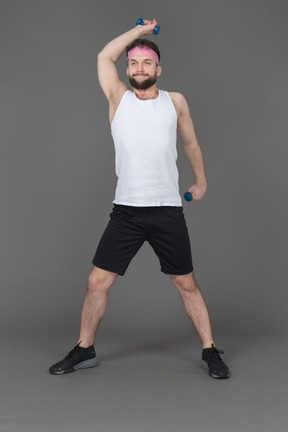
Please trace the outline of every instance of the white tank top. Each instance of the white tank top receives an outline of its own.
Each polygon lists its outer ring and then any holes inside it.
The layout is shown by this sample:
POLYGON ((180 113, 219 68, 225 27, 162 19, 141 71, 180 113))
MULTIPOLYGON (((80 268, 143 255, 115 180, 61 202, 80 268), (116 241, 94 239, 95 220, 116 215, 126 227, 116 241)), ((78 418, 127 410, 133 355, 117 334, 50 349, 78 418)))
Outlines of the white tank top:
POLYGON ((111 124, 111 129, 116 155, 116 174, 118 178, 115 199, 112 203, 139 207, 156 206, 182 206, 178 182, 179 176, 176 164, 177 156, 176 142, 177 138, 177 113, 168 92, 160 90, 157 98, 143 101, 137 98, 134 92, 127 90, 123 96, 117 109, 111 124))

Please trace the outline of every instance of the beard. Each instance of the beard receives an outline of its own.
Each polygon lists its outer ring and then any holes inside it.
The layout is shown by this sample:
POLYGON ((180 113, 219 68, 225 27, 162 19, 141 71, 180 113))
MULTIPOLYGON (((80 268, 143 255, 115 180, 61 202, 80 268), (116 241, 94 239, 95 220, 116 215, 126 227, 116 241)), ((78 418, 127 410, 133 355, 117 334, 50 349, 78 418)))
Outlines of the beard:
POLYGON ((134 77, 129 75, 129 77, 128 75, 129 81, 132 87, 138 90, 145 90, 151 87, 156 83, 157 79, 157 74, 154 75, 140 82, 137 81, 134 77))

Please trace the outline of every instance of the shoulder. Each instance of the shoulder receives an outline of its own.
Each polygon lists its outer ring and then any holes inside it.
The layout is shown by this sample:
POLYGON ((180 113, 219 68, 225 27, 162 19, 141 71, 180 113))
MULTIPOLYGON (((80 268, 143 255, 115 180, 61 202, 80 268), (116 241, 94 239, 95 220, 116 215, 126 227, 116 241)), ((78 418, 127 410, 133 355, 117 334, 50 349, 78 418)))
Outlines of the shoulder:
POLYGON ((189 112, 189 110, 187 102, 185 98, 181 93, 177 92, 168 92, 169 95, 175 107, 178 117, 183 114, 189 112))

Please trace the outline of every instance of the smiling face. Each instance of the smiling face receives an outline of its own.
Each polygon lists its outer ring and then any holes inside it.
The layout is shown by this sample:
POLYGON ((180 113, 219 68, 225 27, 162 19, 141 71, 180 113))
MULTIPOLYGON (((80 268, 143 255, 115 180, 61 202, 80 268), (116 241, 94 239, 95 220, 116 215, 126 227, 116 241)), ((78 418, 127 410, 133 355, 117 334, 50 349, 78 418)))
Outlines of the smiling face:
POLYGON ((153 86, 156 82, 162 71, 161 66, 157 65, 155 60, 151 57, 144 53, 135 53, 128 59, 127 74, 129 81, 133 88, 140 90, 145 90, 153 86))

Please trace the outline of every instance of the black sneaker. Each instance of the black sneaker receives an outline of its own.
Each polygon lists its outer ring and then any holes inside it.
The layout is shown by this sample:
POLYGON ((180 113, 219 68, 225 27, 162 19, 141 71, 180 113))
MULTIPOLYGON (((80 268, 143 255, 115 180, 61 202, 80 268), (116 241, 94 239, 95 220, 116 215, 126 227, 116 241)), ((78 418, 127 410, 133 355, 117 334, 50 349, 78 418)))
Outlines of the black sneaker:
POLYGON ((64 359, 49 368, 50 373, 60 375, 73 372, 79 369, 96 367, 98 364, 98 360, 96 356, 95 350, 93 345, 87 348, 81 348, 78 343, 69 353, 64 359))
POLYGON ((212 344, 211 348, 203 349, 202 354, 201 367, 208 371, 209 375, 213 378, 218 379, 222 379, 229 378, 230 373, 228 368, 221 358, 219 354, 224 354, 224 352, 216 347, 212 344))

